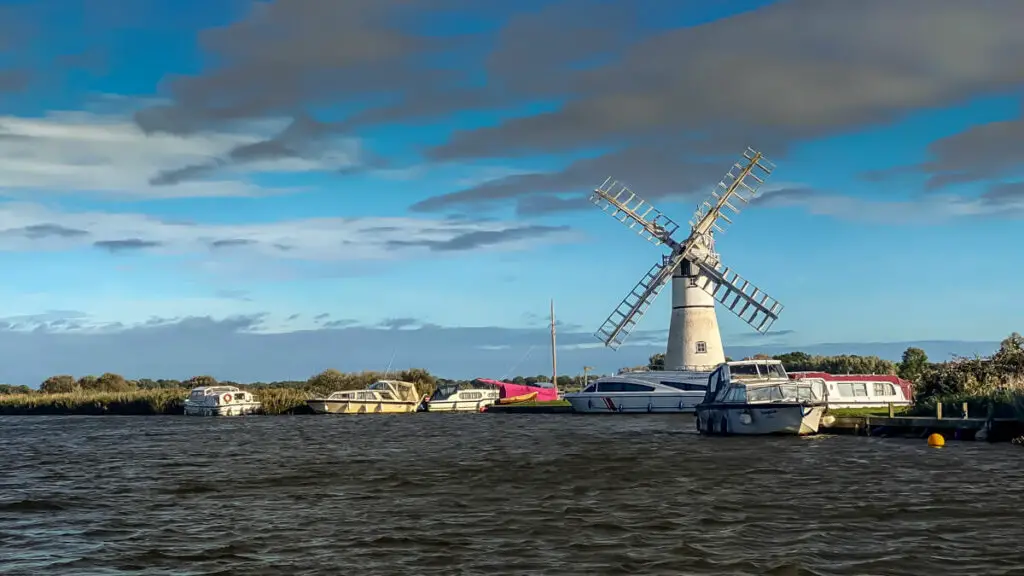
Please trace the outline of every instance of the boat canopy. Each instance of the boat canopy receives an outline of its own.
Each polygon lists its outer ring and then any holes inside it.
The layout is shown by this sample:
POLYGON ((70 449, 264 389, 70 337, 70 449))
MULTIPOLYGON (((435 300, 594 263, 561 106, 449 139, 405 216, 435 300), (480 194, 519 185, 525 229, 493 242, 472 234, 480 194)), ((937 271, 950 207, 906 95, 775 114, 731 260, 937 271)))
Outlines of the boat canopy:
POLYGON ((415 384, 407 382, 394 380, 382 380, 370 384, 367 388, 368 390, 391 391, 397 396, 396 400, 407 401, 414 401, 419 400, 418 392, 415 384))
POLYGON ((533 385, 517 384, 488 379, 479 378, 478 381, 483 383, 492 385, 499 388, 499 398, 505 398, 525 395, 535 392, 537 392, 536 401, 554 401, 558 399, 558 389, 549 383, 536 383, 539 385, 533 385), (547 384, 547 386, 542 386, 539 384, 547 384))

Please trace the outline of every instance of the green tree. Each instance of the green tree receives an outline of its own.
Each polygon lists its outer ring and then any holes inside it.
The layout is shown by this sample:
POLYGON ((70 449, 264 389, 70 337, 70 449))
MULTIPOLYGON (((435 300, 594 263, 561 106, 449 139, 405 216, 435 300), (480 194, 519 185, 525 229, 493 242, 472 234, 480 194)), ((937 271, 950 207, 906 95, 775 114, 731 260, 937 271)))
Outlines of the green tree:
POLYGON ((665 370, 665 353, 657 353, 649 356, 649 361, 648 368, 651 370, 665 370))
POLYGON ((122 392, 130 390, 133 387, 128 383, 124 377, 118 374, 108 372, 100 376, 96 381, 96 389, 100 391, 109 392, 122 392))
POLYGON ((202 375, 198 376, 194 376, 183 382, 182 383, 183 387, 190 388, 188 389, 204 386, 206 387, 211 386, 215 386, 219 383, 214 377, 207 375, 202 375))
POLYGON ((774 356, 774 359, 780 360, 783 364, 787 371, 795 372, 798 371, 813 371, 817 369, 814 357, 806 353, 798 351, 794 351, 779 355, 774 356))
POLYGON ((77 382, 77 385, 80 390, 89 392, 98 390, 98 377, 91 375, 81 377, 77 382))
POLYGON ((908 347, 903 354, 897 369, 897 374, 902 378, 918 384, 920 383, 929 365, 928 358, 924 350, 916 347, 908 347))
POLYGON ((331 368, 323 371, 311 377, 307 381, 307 387, 313 391, 323 394, 329 394, 338 391, 348 389, 350 379, 346 375, 335 369, 331 368))
POLYGON ((63 393, 68 393, 73 392, 79 389, 79 386, 72 375, 56 375, 48 378, 40 385, 40 391, 44 393, 54 394, 63 393))

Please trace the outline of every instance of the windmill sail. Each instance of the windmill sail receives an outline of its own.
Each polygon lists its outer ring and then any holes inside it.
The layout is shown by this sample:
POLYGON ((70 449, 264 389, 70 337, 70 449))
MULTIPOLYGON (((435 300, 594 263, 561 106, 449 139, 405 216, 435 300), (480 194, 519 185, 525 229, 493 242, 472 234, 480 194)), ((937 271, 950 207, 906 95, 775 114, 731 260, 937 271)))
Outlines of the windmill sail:
POLYGON ((724 233, 728 225, 732 223, 731 217, 739 214, 742 206, 746 205, 756 195, 757 191, 776 167, 760 153, 748 148, 744 153, 741 160, 734 164, 719 183, 709 197, 701 203, 690 222, 695 234, 703 234, 712 230, 724 233))
POLYGON ((605 321, 594 335, 610 348, 616 349, 620 346, 656 298, 682 260, 681 256, 673 258, 663 258, 662 262, 655 264, 627 295, 605 321))
POLYGON ((701 277, 702 281, 698 285, 731 311, 760 333, 766 333, 784 308, 779 302, 728 268, 717 262, 707 259, 702 259, 695 262, 702 270, 706 276, 701 277))
POLYGON ((679 226, 655 207, 623 185, 609 177, 594 192, 590 197, 590 201, 630 229, 635 229, 639 235, 655 245, 666 244, 673 248, 679 244, 671 238, 679 226))

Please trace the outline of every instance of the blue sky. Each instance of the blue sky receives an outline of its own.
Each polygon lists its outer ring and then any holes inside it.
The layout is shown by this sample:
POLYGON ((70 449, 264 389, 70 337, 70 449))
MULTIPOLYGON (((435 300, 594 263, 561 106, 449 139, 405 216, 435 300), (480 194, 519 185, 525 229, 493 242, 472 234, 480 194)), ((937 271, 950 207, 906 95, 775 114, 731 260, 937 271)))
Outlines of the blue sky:
POLYGON ((7 273, 0 290, 0 341, 6 351, 0 381, 31 384, 51 373, 121 372, 132 377, 185 377, 200 373, 242 380, 300 378, 330 366, 352 370, 414 365, 460 378, 548 371, 545 320, 549 298, 556 303, 563 373, 576 373, 585 363, 606 371, 636 363, 662 348, 670 302, 665 291, 620 351, 603 350, 591 333, 662 253, 585 201, 589 191, 611 174, 683 224, 747 145, 762 151, 778 166, 758 200, 716 244, 725 263, 786 305, 772 335, 760 336, 724 309, 718 311, 728 353, 798 349, 898 354, 908 342, 927 341, 931 355, 981 352, 1024 324, 1017 294, 1024 272, 1013 261, 1024 214, 1022 89, 1024 73, 1008 56, 1024 50, 1017 28, 1024 6, 1011 0, 965 4, 951 0, 635 2, 562 0, 480 5, 459 0, 329 2, 6 0, 0 8, 0 264, 7 273))

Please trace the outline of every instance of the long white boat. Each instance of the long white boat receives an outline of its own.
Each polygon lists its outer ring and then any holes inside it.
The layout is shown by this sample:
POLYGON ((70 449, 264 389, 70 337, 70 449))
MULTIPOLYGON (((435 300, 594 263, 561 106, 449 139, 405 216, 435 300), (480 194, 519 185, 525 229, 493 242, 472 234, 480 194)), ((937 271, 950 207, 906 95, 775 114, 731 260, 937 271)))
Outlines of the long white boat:
POLYGON ((801 371, 788 373, 789 378, 793 380, 806 381, 817 380, 822 382, 826 389, 826 398, 829 409, 862 408, 883 408, 891 404, 895 406, 908 406, 912 404, 913 390, 911 382, 894 375, 866 374, 835 375, 824 372, 801 371))
POLYGON ((255 414, 261 409, 261 404, 252 393, 243 391, 236 386, 220 385, 213 386, 202 386, 192 389, 184 402, 184 414, 192 416, 233 416, 255 414))
POLYGON ((318 414, 415 413, 423 400, 418 396, 416 385, 413 383, 395 380, 380 380, 372 383, 363 390, 337 391, 325 397, 317 397, 305 401, 311 410, 318 414))
POLYGON ((706 398, 696 408, 696 423, 698 431, 703 434, 740 435, 804 435, 817 433, 827 406, 825 398, 826 392, 823 379, 791 380, 779 360, 750 360, 722 363, 711 375, 706 398))
POLYGON ((424 403, 426 411, 433 412, 479 412, 484 408, 493 404, 498 400, 500 393, 498 389, 492 386, 484 387, 470 387, 461 385, 457 383, 445 383, 438 386, 428 400, 424 403))
POLYGON ((695 407, 704 397, 711 371, 650 371, 622 371, 615 375, 601 378, 588 385, 580 392, 564 394, 564 399, 571 403, 574 413, 693 413, 695 407))

